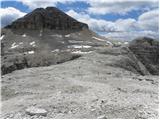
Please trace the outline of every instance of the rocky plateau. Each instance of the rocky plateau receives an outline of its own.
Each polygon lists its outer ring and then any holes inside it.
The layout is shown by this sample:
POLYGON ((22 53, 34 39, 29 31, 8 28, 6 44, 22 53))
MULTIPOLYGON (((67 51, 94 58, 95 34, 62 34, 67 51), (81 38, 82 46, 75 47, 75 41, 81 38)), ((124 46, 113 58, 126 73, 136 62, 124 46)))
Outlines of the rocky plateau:
POLYGON ((88 25, 80 22, 71 17, 54 7, 47 7, 46 9, 40 8, 34 10, 23 17, 16 20, 11 24, 3 28, 0 36, 1 44, 1 98, 2 103, 1 114, 1 118, 14 118, 21 119, 28 118, 32 119, 36 118, 83 119, 115 119, 119 118, 126 119, 149 119, 151 118, 158 119, 158 109, 159 101, 158 97, 159 75, 159 41, 146 37, 141 37, 134 40, 126 42, 120 41, 116 41, 100 36, 89 29, 88 25))

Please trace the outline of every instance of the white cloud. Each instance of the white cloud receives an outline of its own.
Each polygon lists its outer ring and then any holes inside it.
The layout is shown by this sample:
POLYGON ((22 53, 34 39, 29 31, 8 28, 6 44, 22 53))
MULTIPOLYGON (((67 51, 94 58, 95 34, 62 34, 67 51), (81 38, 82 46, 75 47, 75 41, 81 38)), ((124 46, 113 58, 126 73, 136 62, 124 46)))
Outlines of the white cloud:
POLYGON ((81 22, 87 23, 88 24, 90 29, 97 32, 108 32, 123 31, 130 30, 130 31, 134 29, 135 28, 136 30, 136 26, 137 22, 135 19, 118 19, 118 20, 114 22, 101 19, 99 19, 91 18, 88 14, 84 13, 78 13, 73 10, 70 10, 66 13, 69 15, 81 22))
POLYGON ((144 36, 146 36, 158 39, 158 11, 157 9, 155 10, 149 11, 144 13, 138 17, 138 20, 132 18, 124 19, 119 19, 114 22, 100 19, 91 18, 88 14, 84 13, 78 13, 73 10, 68 11, 67 14, 73 17, 81 22, 87 23, 88 24, 90 29, 96 32, 105 34, 106 37, 115 39, 124 40, 131 40, 137 37, 144 36))
POLYGON ((56 2, 55 2, 51 0, 16 0, 27 6, 31 9, 33 9, 43 7, 43 8, 49 6, 56 6, 56 2))
POLYGON ((87 14, 83 13, 78 13, 73 10, 70 10, 67 12, 66 13, 76 19, 81 22, 87 23, 88 24, 90 29, 94 31, 100 32, 100 31, 104 32, 102 31, 114 31, 118 30, 118 29, 112 21, 108 21, 100 19, 96 19, 92 18, 87 14))
POLYGON ((119 20, 115 21, 115 25, 118 27, 119 31, 127 31, 125 30, 130 31, 135 31, 139 28, 137 28, 138 24, 137 26, 137 21, 135 19, 129 18, 127 19, 117 19, 119 20))
POLYGON ((1 27, 3 27, 9 24, 13 21, 16 20, 16 19, 21 17, 25 15, 27 13, 24 13, 15 8, 11 7, 6 7, 8 8, 0 8, 0 13, 1 23, 1 27))
POLYGON ((131 11, 136 10, 150 10, 152 8, 158 8, 158 0, 16 0, 27 6, 31 9, 33 9, 41 7, 46 8, 44 7, 51 6, 56 6, 58 2, 59 3, 68 4, 75 2, 83 2, 89 4, 90 7, 86 10, 90 14, 100 14, 102 15, 110 13, 123 14, 125 14, 131 11))
POLYGON ((138 20, 132 19, 134 18, 130 19, 132 18, 126 19, 118 19, 115 23, 121 31, 132 31, 147 30, 158 31, 159 27, 159 10, 157 9, 152 10, 147 12, 145 12, 138 17, 138 20))
POLYGON ((159 33, 154 31, 150 31, 146 30, 147 31, 136 31, 126 32, 128 31, 124 32, 119 32, 111 33, 103 34, 103 36, 104 36, 111 39, 116 40, 123 40, 130 41, 136 38, 141 37, 145 37, 143 36, 148 37, 154 38, 158 40, 159 33))
POLYGON ((99 14, 104 15, 110 13, 122 14, 126 14, 131 11, 136 10, 151 10, 149 9, 158 7, 158 0, 87 0, 88 4, 90 4, 90 6, 87 11, 91 14, 99 14))
POLYGON ((160 10, 156 9, 154 10, 153 10, 146 12, 143 14, 139 16, 138 21, 139 25, 142 29, 149 30, 158 31, 159 27, 159 11, 160 10))

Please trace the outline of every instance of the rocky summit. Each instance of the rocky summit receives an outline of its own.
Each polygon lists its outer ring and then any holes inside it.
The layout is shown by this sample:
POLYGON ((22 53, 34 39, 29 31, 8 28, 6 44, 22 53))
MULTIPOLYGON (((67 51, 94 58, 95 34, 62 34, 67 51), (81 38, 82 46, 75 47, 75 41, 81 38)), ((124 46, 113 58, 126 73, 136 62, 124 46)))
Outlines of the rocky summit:
POLYGON ((84 28, 88 28, 88 25, 84 23, 79 22, 73 18, 69 16, 57 8, 53 7, 47 7, 46 9, 42 8, 38 8, 36 9, 32 12, 19 19, 15 21, 10 25, 6 26, 6 28, 19 29, 45 29, 45 28, 49 29, 64 30, 69 30, 67 29, 74 30, 82 30, 84 28))
POLYGON ((47 66, 52 64, 56 64, 64 62, 78 57, 80 56, 76 54, 81 54, 90 52, 94 50, 94 46, 109 45, 106 38, 100 36, 89 29, 87 24, 80 22, 69 16, 57 8, 53 7, 49 7, 45 8, 38 8, 29 13, 23 17, 18 19, 14 21, 9 25, 2 29, 1 46, 2 64, 1 68, 2 70, 2 74, 6 74, 18 69, 22 69, 26 67, 30 67, 47 66))

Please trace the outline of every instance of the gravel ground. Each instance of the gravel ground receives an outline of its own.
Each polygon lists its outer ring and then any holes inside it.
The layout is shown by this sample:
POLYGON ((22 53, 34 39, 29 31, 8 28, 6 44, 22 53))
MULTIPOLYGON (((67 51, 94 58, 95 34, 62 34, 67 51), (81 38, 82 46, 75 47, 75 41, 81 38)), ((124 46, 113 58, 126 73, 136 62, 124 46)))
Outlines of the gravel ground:
POLYGON ((115 67, 110 65, 116 58, 117 56, 109 54, 107 55, 92 52, 81 57, 75 60, 70 61, 60 64, 46 67, 30 68, 15 71, 9 74, 2 76, 2 110, 1 117, 4 118, 89 118, 91 119, 96 118, 100 119, 119 118, 140 118, 158 118, 158 76, 150 76, 152 75, 144 76, 138 75, 132 72, 119 67, 115 67), (26 109, 29 107, 34 107, 40 108, 48 112, 46 115, 31 115, 26 113, 26 109))

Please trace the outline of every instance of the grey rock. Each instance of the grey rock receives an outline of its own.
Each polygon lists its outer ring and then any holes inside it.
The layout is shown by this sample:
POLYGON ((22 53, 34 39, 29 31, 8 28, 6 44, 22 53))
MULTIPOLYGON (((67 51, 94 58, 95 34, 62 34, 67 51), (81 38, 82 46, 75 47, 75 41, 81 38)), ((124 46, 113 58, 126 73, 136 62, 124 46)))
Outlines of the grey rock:
POLYGON ((96 118, 98 119, 107 119, 106 115, 101 115, 96 118))
POLYGON ((81 30, 85 28, 89 29, 88 28, 88 25, 84 23, 79 22, 73 18, 69 16, 57 8, 53 7, 47 7, 46 9, 42 8, 38 8, 33 11, 30 13, 21 18, 20 18, 12 23, 12 24, 5 27, 5 28, 20 29, 31 29, 36 30, 47 29, 64 30, 81 30))
POLYGON ((32 107, 27 108, 25 111, 28 115, 32 115, 33 117, 33 115, 42 116, 46 116, 48 112, 44 109, 32 106, 32 107))
POLYGON ((141 37, 143 38, 138 38, 134 40, 130 43, 129 48, 142 63, 146 68, 149 72, 150 74, 157 75, 159 74, 159 42, 151 38, 145 37, 141 37))

